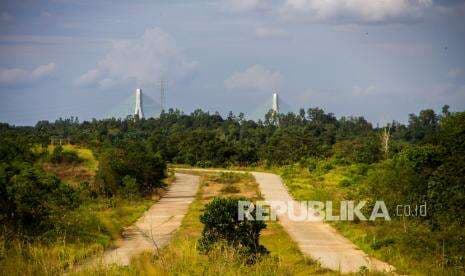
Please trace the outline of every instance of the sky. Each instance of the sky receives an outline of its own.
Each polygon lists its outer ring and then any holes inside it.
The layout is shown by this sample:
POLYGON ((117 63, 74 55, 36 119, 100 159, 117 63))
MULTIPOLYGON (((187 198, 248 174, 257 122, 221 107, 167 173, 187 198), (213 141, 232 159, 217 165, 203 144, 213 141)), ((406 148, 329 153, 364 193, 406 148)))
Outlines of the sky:
POLYGON ((278 91, 281 99, 296 110, 300 108, 319 107, 338 116, 363 116, 369 121, 382 124, 394 120, 406 123, 409 114, 428 108, 439 111, 447 103, 452 111, 465 111, 465 0, 281 0, 167 1, 48 0, 0 0, 0 121, 18 125, 33 125, 38 121, 77 116, 81 121, 101 117, 134 93, 136 87, 157 101, 160 97, 158 85, 161 78, 167 80, 166 99, 168 107, 178 108, 188 113, 198 108, 224 114, 229 111, 251 114, 270 101, 273 91, 278 91))

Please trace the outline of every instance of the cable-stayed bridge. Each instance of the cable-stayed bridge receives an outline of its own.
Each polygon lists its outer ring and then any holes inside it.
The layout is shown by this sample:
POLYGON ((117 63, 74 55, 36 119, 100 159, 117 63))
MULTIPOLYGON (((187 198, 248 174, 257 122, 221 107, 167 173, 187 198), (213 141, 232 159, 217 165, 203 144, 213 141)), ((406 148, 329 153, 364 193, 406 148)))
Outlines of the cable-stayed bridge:
POLYGON ((161 104, 154 99, 147 95, 142 92, 142 89, 137 89, 135 93, 133 93, 128 97, 109 111, 104 117, 107 118, 125 118, 128 116, 132 116, 137 115, 140 117, 144 117, 148 118, 153 117, 158 117, 161 112, 161 104))
POLYGON ((293 109, 290 104, 289 104, 279 96, 279 94, 275 92, 273 95, 266 100, 254 110, 250 113, 246 114, 248 118, 253 120, 264 119, 266 113, 267 114, 271 109, 273 112, 280 113, 284 113, 293 112, 297 111, 293 109))
MULTIPOLYGON (((105 114, 104 118, 120 118, 124 119, 128 116, 138 115, 139 118, 146 117, 144 118, 157 117, 161 114, 162 106, 158 101, 143 93, 141 89, 136 89, 135 93, 132 94, 105 114)), ((258 107, 250 112, 244 112, 248 119, 257 120, 264 119, 266 113, 267 113, 271 110, 277 113, 282 113, 295 112, 295 110, 275 92, 258 107)))

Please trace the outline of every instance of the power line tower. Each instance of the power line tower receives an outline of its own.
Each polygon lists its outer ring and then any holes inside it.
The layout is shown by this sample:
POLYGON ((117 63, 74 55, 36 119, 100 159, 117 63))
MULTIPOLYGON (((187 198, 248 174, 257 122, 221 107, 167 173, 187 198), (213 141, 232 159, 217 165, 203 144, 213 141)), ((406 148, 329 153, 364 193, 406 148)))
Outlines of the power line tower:
POLYGON ((165 110, 166 106, 165 107, 166 101, 166 88, 167 84, 166 80, 162 77, 159 82, 160 92, 160 100, 161 112, 165 110))

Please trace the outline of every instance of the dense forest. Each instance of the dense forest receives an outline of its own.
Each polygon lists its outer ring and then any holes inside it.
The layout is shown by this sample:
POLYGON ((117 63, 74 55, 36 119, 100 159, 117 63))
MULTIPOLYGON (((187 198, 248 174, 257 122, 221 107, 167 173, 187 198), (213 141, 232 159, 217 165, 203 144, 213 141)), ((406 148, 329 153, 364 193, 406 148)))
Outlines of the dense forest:
MULTIPOLYGON (((77 118, 61 119, 54 122, 42 121, 38 122, 35 127, 14 127, 3 124, 1 128, 3 136, 12 132, 20 134, 31 143, 46 145, 55 137, 66 139, 73 144, 85 144, 100 153, 108 145, 124 147, 131 142, 136 142, 159 154, 166 162, 204 166, 251 165, 281 165, 295 163, 307 158, 324 158, 334 156, 342 156, 353 162, 372 163, 384 158, 379 135, 382 129, 374 127, 362 117, 343 117, 338 119, 331 113, 326 113, 320 108, 311 108, 306 111, 301 109, 299 113, 278 114, 268 113, 263 121, 245 120, 243 113, 236 116, 232 113, 223 119, 218 113, 212 114, 198 110, 188 115, 176 110, 169 110, 158 118, 140 119, 135 118, 96 120, 79 122, 77 118)), ((439 143, 441 132, 441 122, 451 115, 445 105, 442 115, 438 115, 432 110, 422 110, 419 115, 410 114, 408 126, 394 121, 389 125, 390 133, 389 158, 398 153, 408 144, 422 145, 439 143)), ((460 120, 460 113, 453 115, 449 120, 460 120)))
POLYGON ((296 164, 308 171, 319 169, 321 160, 326 160, 325 166, 356 164, 364 180, 364 184, 342 183, 342 187, 354 185, 353 194, 359 197, 385 200, 390 208, 395 208, 396 204, 409 203, 428 203, 428 216, 419 218, 423 225, 433 232, 441 233, 442 242, 446 241, 451 258, 448 262, 452 265, 463 265, 465 214, 465 112, 450 112, 448 106, 444 106, 441 114, 436 114, 432 109, 423 110, 418 114, 409 114, 407 125, 395 121, 383 127, 375 127, 362 117, 338 117, 319 108, 302 109, 297 113, 275 114, 270 111, 262 121, 247 120, 243 114, 235 115, 231 112, 225 119, 218 113, 212 114, 198 110, 186 115, 178 110, 170 110, 161 114, 159 118, 136 118, 96 120, 79 122, 77 118, 60 119, 53 122, 41 121, 32 127, 17 127, 6 124, 0 124, 0 220, 5 227, 29 238, 39 233, 50 231, 62 212, 76 208, 80 203, 83 189, 91 197, 102 197, 109 198, 130 193, 143 197, 162 185, 161 181, 165 176, 167 163, 206 167, 249 166, 267 168, 296 164), (52 162, 75 162, 74 154, 64 152, 57 146, 51 154, 45 150, 52 142, 66 141, 72 144, 85 146, 93 151, 98 161, 98 169, 93 183, 83 183, 77 188, 70 188, 54 175, 45 172, 36 162, 46 159, 52 162))

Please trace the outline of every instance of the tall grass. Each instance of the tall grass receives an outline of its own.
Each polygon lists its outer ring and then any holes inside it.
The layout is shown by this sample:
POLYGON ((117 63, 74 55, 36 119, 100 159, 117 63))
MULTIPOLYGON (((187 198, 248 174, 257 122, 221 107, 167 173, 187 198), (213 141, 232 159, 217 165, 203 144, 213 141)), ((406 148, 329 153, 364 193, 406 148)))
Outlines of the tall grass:
POLYGON ((0 236, 0 275, 54 275, 63 273, 75 265, 94 255, 102 252, 106 248, 112 245, 115 240, 119 238, 123 228, 132 224, 152 205, 153 201, 148 199, 128 200, 114 198, 112 199, 98 199, 86 202, 77 209, 69 213, 63 214, 60 220, 56 222, 56 227, 51 231, 46 233, 37 240, 28 242, 8 238, 4 235, 0 236))
MULTIPOLYGON (((93 153, 91 149, 80 147, 75 145, 67 144, 68 145, 63 145, 63 151, 76 152, 78 156, 83 162, 86 167, 92 172, 96 172, 98 168, 98 162, 93 153)), ((54 146, 49 144, 48 148, 48 152, 51 153, 53 152, 54 146)))
POLYGON ((216 175, 214 179, 217 182, 225 184, 234 184, 240 182, 240 181, 249 180, 249 181, 253 179, 252 175, 249 173, 244 173, 226 172, 221 172, 216 175))
MULTIPOLYGON (((452 275, 465 274, 465 268, 447 266, 448 258, 456 258, 447 254, 447 243, 443 243, 444 240, 454 241, 454 237, 446 237, 446 232, 432 231, 418 220, 413 218, 401 219, 393 217, 392 221, 380 221, 370 222, 356 221, 352 222, 344 221, 333 222, 332 225, 341 233, 367 253, 380 259, 388 262, 395 266, 399 273, 439 275, 452 275)), ((334 213, 338 215, 338 203, 342 200, 354 200, 359 201, 357 190, 366 175, 366 171, 371 168, 369 165, 357 164, 344 165, 335 163, 331 160, 320 160, 313 170, 296 165, 275 169, 276 173, 280 174, 293 197, 298 200, 314 200, 321 201, 332 200, 334 213)), ((449 229, 447 233, 463 233, 464 229, 449 229)), ((453 242, 459 244, 464 242, 457 239, 453 242)))

